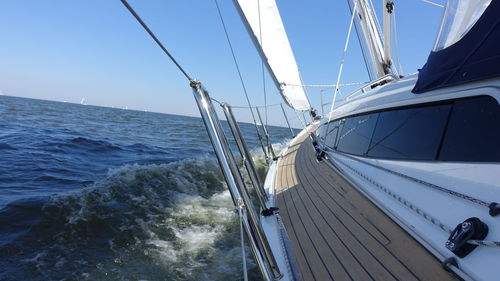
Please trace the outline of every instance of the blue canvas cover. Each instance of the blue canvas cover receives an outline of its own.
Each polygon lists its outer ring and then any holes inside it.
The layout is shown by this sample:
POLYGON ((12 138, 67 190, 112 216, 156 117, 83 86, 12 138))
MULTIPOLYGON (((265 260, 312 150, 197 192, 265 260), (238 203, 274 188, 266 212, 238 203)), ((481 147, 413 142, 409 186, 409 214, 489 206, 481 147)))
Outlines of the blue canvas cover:
POLYGON ((437 51, 431 52, 426 63, 419 72, 417 83, 412 91, 414 93, 421 93, 436 89, 447 87, 500 76, 500 0, 492 0, 490 4, 483 14, 466 35, 461 39, 447 48, 437 51))

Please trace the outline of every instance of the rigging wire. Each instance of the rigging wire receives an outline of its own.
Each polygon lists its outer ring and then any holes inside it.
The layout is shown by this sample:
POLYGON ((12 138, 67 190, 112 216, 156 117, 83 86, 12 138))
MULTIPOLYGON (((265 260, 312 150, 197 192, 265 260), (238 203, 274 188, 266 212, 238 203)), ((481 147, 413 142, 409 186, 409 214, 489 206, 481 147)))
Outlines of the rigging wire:
POLYGON ((427 0, 420 0, 420 1, 436 6, 443 8, 444 8, 444 5, 440 4, 427 0))
POLYGON ((339 72, 337 78, 336 85, 330 110, 327 125, 326 132, 330 132, 329 131, 330 122, 332 117, 331 111, 332 113, 335 103, 335 102, 339 88, 339 84, 342 73, 343 67, 345 61, 345 57, 347 52, 348 45, 353 24, 355 15, 358 14, 354 11, 356 11, 357 2, 354 2, 354 5, 352 11, 351 19, 347 36, 341 61, 340 66, 339 72))
POLYGON ((194 81, 193 80, 181 66, 171 54, 163 45, 155 35, 143 21, 140 17, 135 11, 129 4, 126 0, 120 0, 123 4, 142 26, 154 40, 164 52, 171 60, 189 81, 190 82, 194 81))
MULTIPOLYGON (((251 108, 262 108, 267 107, 265 106, 267 105, 258 105, 250 107, 248 106, 243 106, 238 105, 234 106, 230 106, 233 108, 241 108, 239 109, 246 108, 244 109, 251 108)), ((277 103, 268 105, 267 106, 268 107, 277 106, 281 104, 282 103, 277 103)))
POLYGON ((306 128, 307 130, 307 125, 305 121, 306 120, 303 120, 301 119, 299 113, 298 115, 298 111, 294 109, 294 113, 295 113, 297 118, 302 124, 305 130, 306 128))
MULTIPOLYGON (((234 63, 237 70, 238 75, 244 92, 248 106, 247 108, 249 108, 251 113, 252 118, 254 122, 257 135, 260 141, 262 141, 262 138, 258 129, 256 120, 255 115, 252 109, 253 108, 250 101, 247 89, 246 88, 245 83, 243 79, 239 65, 229 36, 226 25, 224 20, 217 0, 214 0, 218 13, 220 19, 222 24, 226 39, 228 43, 234 63)), ((235 108, 235 105, 231 107, 235 108)), ((243 108, 245 107, 241 107, 239 108, 243 108)))
POLYGON ((331 88, 348 86, 361 85, 369 83, 367 82, 351 82, 353 83, 334 84, 300 84, 302 85, 294 84, 282 83, 282 85, 287 86, 305 87, 309 87, 314 88, 314 87, 323 88, 331 88))
MULTIPOLYGON (((309 104, 310 109, 308 109, 312 112, 314 110, 312 106, 311 107, 310 97, 309 99, 309 94, 306 88, 302 86, 302 88, 304 91, 307 101, 309 104)), ((304 84, 301 73, 300 72, 299 70, 298 72, 301 85, 302 84, 304 84)))
MULTIPOLYGON (((331 108, 330 112, 331 111, 332 111, 334 106, 337 93, 339 89, 339 84, 341 77, 342 73, 348 46, 354 20, 354 16, 357 14, 354 11, 352 14, 348 32, 346 40, 342 57, 339 72, 337 78, 335 90, 331 108)), ((356 10, 356 6, 357 2, 355 2, 353 10, 356 10)))
POLYGON ((396 12, 397 8, 393 9, 393 13, 391 15, 392 24, 393 28, 394 38, 394 45, 395 49, 396 59, 398 73, 400 76, 403 72, 402 66, 400 62, 399 54, 398 37, 397 27, 396 18, 396 12))

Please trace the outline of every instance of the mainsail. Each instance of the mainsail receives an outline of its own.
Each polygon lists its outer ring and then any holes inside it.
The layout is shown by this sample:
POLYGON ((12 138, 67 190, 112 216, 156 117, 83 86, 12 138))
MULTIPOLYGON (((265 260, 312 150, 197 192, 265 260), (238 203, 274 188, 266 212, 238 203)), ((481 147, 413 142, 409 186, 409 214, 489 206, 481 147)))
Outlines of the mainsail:
POLYGON ((256 47, 259 52, 277 87, 288 105, 297 110, 310 110, 310 105, 303 88, 297 65, 281 19, 275 0, 234 0, 234 3, 238 10, 256 47))

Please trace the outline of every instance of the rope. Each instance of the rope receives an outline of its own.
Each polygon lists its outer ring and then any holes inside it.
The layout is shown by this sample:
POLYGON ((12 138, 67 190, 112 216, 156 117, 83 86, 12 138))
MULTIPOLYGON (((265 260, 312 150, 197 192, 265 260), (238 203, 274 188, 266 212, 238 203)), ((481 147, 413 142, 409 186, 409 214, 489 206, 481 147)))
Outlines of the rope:
POLYGON ((473 203, 489 208, 490 204, 485 201, 451 190, 444 187, 439 186, 435 184, 427 182, 423 180, 417 179, 413 177, 391 170, 381 166, 378 166, 363 160, 361 160, 351 156, 343 154, 346 157, 362 163, 389 173, 406 179, 423 185, 430 188, 434 189, 455 197, 472 202, 473 203))
POLYGON ((428 0, 420 0, 420 1, 436 6, 443 8, 445 6, 428 0))
POLYGON ((237 208, 238 210, 239 218, 240 230, 241 250, 242 257, 243 271, 244 281, 248 281, 248 274, 246 260, 245 245, 244 241, 244 237, 243 220, 242 207, 240 204, 237 208))
POLYGON ((393 192, 381 184, 362 173, 344 162, 336 159, 349 169, 375 186, 385 193, 389 195, 396 200, 412 210, 423 217, 428 221, 437 226, 442 230, 448 233, 452 232, 451 228, 425 212, 419 208, 413 205, 407 200, 401 196, 393 192))
POLYGON ((482 246, 495 247, 500 247, 500 242, 495 241, 479 240, 468 240, 467 243, 474 245, 482 246))
POLYGON ((120 0, 129 11, 154 40, 164 52, 171 60, 189 81, 192 82, 193 80, 180 65, 154 34, 134 10, 128 3, 126 0, 120 0))
MULTIPOLYGON (((335 159, 358 175, 366 180, 378 188, 382 191, 398 201, 400 203, 404 205, 422 217, 433 225, 439 228, 449 234, 450 234, 454 231, 450 227, 440 221, 436 218, 410 203, 410 202, 399 195, 393 192, 381 184, 369 177, 350 166, 344 162, 337 159, 335 159)), ((500 242, 496 241, 480 240, 468 240, 467 243, 469 244, 481 246, 494 247, 500 248, 500 242)), ((346 157, 348 155, 342 154, 346 157)), ((358 160, 357 158, 353 160, 358 160)))

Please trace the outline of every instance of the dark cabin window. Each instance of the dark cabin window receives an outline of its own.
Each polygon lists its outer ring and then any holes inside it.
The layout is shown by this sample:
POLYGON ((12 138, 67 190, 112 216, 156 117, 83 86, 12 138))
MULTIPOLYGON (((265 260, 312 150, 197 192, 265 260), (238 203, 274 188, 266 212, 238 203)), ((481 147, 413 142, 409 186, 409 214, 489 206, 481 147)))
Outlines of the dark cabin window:
POLYGON ((327 124, 323 124, 325 125, 320 126, 317 131, 316 135, 321 138, 324 138, 325 137, 325 133, 327 128, 327 124))
POLYGON ((335 141, 335 145, 334 147, 336 150, 339 142, 340 136, 341 138, 341 133, 345 124, 346 119, 344 118, 345 119, 341 119, 337 122, 339 122, 337 134, 335 141))
POLYGON ((500 107, 497 101, 493 98, 488 96, 483 97, 459 100, 454 103, 439 159, 447 161, 461 161, 500 162, 500 107))
POLYGON ((372 114, 359 116, 347 118, 344 125, 338 142, 337 149, 343 152, 358 155, 365 155, 370 143, 377 120, 378 117, 378 113, 372 114))
POLYGON ((426 107, 395 110, 380 113, 380 114, 367 155, 374 157, 396 159, 431 160, 435 160, 443 134, 451 105, 430 106, 426 107))
POLYGON ((332 121, 334 122, 330 122, 329 125, 327 124, 324 125, 325 129, 325 131, 327 127, 329 131, 325 138, 325 145, 334 148, 339 128, 339 121, 332 121))

